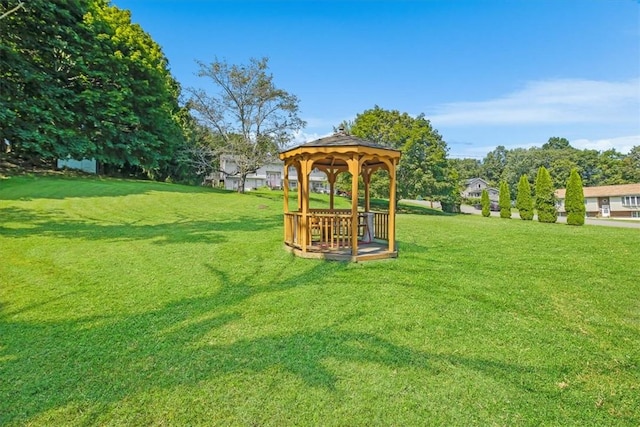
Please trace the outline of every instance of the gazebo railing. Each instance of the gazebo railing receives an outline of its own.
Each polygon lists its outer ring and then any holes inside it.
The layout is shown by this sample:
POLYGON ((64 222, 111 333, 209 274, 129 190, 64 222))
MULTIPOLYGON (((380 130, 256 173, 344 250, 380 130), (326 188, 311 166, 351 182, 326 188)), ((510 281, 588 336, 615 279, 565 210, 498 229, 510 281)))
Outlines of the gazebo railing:
POLYGON ((373 219, 374 227, 374 238, 382 240, 389 240, 389 214, 385 212, 374 212, 374 221, 373 219))
POLYGON ((358 216, 358 222, 355 230, 350 210, 313 209, 307 215, 307 230, 303 230, 302 212, 285 212, 285 244, 302 250, 302 239, 303 233, 307 233, 307 244, 309 248, 324 250, 352 248, 353 230, 357 239, 362 239, 368 237, 381 240, 388 240, 389 213, 375 212, 370 213, 360 212, 358 216), (372 221, 367 221, 368 214, 372 214, 372 221), (373 230, 369 229, 373 226, 373 230))

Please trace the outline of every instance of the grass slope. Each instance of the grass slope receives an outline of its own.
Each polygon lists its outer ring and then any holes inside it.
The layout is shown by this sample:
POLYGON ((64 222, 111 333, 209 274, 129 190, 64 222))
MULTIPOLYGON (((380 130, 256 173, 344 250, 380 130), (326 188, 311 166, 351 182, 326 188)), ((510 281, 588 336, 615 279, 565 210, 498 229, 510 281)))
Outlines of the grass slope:
POLYGON ((21 177, 0 180, 0 425, 369 425, 640 425, 640 231, 590 226, 580 227, 468 216, 399 215, 397 223, 400 257, 396 260, 354 264, 298 259, 282 250, 282 193, 238 194, 158 183, 108 180, 21 177))

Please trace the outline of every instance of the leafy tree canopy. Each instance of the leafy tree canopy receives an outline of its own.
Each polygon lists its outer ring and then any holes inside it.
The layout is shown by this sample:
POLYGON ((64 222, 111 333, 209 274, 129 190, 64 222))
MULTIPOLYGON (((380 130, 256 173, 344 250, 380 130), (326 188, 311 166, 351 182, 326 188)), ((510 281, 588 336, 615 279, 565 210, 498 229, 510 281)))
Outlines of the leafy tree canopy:
MULTIPOLYGON (((129 12, 118 9, 105 0, 32 0, 23 4, 26 12, 18 11, 6 16, 0 29, 0 86, 0 137, 11 142, 14 155, 37 162, 69 157, 77 158, 95 158, 103 164, 144 170, 151 176, 157 175, 173 157, 176 149, 182 142, 182 131, 177 119, 179 87, 169 72, 167 61, 158 45, 137 25, 131 23, 129 12)), ((12 5, 3 2, 0 8, 0 14, 12 5)))
MULTIPOLYGON (((412 198, 425 197, 434 200, 440 200, 446 203, 459 204, 458 199, 453 200, 458 192, 457 174, 450 166, 446 157, 448 149, 446 143, 423 114, 413 117, 406 113, 401 113, 396 110, 386 110, 377 106, 358 115, 349 127, 350 134, 402 151, 402 156, 397 170, 398 188, 398 198, 412 198)), ((372 182, 372 190, 377 187, 372 182)), ((374 196, 385 196, 374 193, 374 196)))

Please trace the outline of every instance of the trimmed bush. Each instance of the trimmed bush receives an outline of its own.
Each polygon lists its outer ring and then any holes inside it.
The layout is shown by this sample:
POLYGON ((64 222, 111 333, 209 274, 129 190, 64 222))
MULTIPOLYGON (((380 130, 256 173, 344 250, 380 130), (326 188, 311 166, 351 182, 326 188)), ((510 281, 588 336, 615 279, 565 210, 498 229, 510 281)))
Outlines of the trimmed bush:
POLYGON ((572 168, 566 187, 565 202, 565 209, 567 213, 567 224, 572 225, 584 225, 586 208, 585 210, 583 188, 583 186, 581 178, 576 168, 572 168))
POLYGON ((510 219, 511 217, 511 204, 510 191, 508 185, 506 181, 501 181, 500 186, 499 200, 500 216, 501 218, 510 219))
POLYGON ((517 190, 516 207, 519 211, 519 215, 522 220, 533 220, 534 210, 533 199, 531 193, 531 187, 529 183, 526 173, 520 177, 517 190))
POLYGON ((547 169, 542 165, 538 170, 535 185, 535 205, 539 222, 548 223, 555 223, 557 219, 556 199, 552 182, 551 177, 547 169))
POLYGON ((486 189, 483 189, 481 194, 481 198, 482 214, 485 218, 490 216, 490 201, 488 193, 486 189))

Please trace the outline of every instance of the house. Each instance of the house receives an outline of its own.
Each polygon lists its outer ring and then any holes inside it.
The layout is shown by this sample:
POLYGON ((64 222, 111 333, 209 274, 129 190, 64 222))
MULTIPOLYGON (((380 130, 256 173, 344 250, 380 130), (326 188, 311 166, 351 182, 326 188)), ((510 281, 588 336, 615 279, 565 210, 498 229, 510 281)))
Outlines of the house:
MULTIPOLYGON (((281 189, 283 184, 284 162, 278 159, 273 159, 261 167, 254 173, 247 175, 244 186, 245 190, 249 190, 264 187, 268 187, 272 189, 281 189)), ((237 191, 240 184, 240 177, 234 174, 237 172, 237 165, 233 156, 222 156, 220 160, 220 182, 227 189, 237 191)), ((314 168, 310 174, 310 190, 313 192, 321 192, 325 193, 329 192, 329 186, 326 174, 314 168)), ((295 168, 289 168, 289 190, 297 190, 298 184, 297 172, 295 168)), ((207 180, 211 181, 209 176, 207 180)))
MULTIPOLYGON (((583 188, 584 199, 587 217, 618 218, 627 218, 640 219, 640 183, 630 184, 614 185, 583 188)), ((566 216, 565 201, 566 189, 557 189, 555 195, 558 200, 557 204, 559 215, 566 216)))
POLYGON ((465 187, 461 194, 463 198, 481 198, 482 190, 486 189, 488 193, 490 201, 498 201, 499 197, 499 190, 489 186, 488 182, 481 178, 477 177, 476 178, 472 178, 465 181, 465 187))

